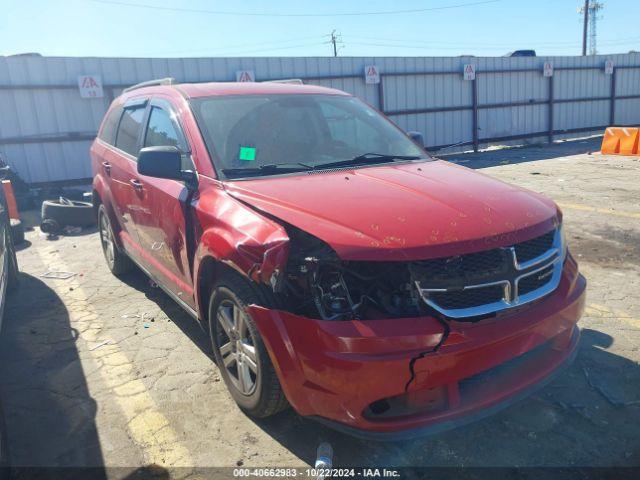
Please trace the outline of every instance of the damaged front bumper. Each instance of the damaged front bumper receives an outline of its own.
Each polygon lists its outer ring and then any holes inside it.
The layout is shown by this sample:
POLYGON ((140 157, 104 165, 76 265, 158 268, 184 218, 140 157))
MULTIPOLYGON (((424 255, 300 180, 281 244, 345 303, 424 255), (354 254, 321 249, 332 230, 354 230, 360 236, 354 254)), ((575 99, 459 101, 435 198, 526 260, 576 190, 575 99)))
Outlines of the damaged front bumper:
POLYGON ((444 323, 432 317, 355 321, 329 321, 306 318, 281 311, 252 306, 248 310, 260 330, 288 400, 299 414, 314 417, 357 436, 393 439, 442 431, 488 415, 529 394, 575 355, 579 336, 576 324, 584 309, 586 281, 579 273, 575 261, 568 255, 559 286, 554 292, 525 308, 474 323, 451 321, 444 323))

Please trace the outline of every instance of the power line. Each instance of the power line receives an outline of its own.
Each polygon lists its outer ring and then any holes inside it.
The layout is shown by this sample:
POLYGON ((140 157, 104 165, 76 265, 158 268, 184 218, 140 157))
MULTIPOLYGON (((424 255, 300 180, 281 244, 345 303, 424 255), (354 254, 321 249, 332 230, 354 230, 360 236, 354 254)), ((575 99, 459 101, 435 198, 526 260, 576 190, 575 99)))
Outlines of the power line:
POLYGON ((237 52, 241 54, 254 53, 256 53, 274 51, 289 49, 295 48, 299 48, 315 46, 320 46, 324 44, 322 43, 313 43, 309 44, 295 45, 290 46, 274 48, 271 48, 256 50, 237 52))
MULTIPOLYGON (((314 39, 315 40, 320 40, 323 36, 316 35, 314 36, 291 38, 286 40, 272 41, 256 43, 215 47, 192 49, 186 49, 167 51, 167 50, 148 53, 146 55, 165 54, 193 53, 198 52, 224 51, 241 49, 255 47, 259 47, 271 45, 277 45, 285 43, 297 42, 314 39)), ((261 49, 265 51, 270 49, 261 49)), ((291 47, 283 47, 287 49, 291 47)))
MULTIPOLYGON (((233 52, 229 52, 227 55, 241 55, 257 53, 275 51, 283 50, 295 48, 300 48, 325 45, 325 43, 321 42, 315 43, 303 44, 280 47, 269 48, 254 50, 245 50, 233 52)), ((188 49, 181 52, 159 52, 146 55, 154 55, 156 54, 161 55, 173 53, 180 53, 185 52, 189 53, 188 49)), ((200 52, 206 53, 211 50, 200 50, 200 52)), ((221 56, 226 54, 224 53, 225 52, 217 54, 221 56)), ((225 51, 228 52, 228 49, 225 51)))
MULTIPOLYGON (((329 41, 263 48, 255 50, 249 47, 275 45, 308 39, 318 39, 322 36, 302 37, 279 41, 197 49, 188 49, 173 51, 158 51, 141 55, 164 55, 168 54, 222 52, 221 55, 241 55, 255 53, 275 51, 325 45, 331 45, 334 57, 343 48, 342 35, 335 31, 323 37, 330 37, 329 41)), ((401 42, 397 43, 364 42, 350 41, 349 45, 357 45, 379 47, 436 50, 459 50, 465 48, 477 48, 483 50, 507 50, 511 44, 447 44, 443 42, 427 42, 423 43, 418 41, 407 43, 397 40, 379 38, 382 42, 386 41, 401 42)), ((640 37, 625 37, 627 38, 614 39, 600 42, 601 45, 610 46, 626 45, 632 41, 640 41, 640 37)), ((542 46, 546 49, 557 50, 580 45, 576 42, 564 44, 558 43, 542 44, 535 43, 534 47, 542 46)), ((348 36, 352 38, 374 38, 366 37, 348 36)))
POLYGON ((112 5, 176 12, 223 15, 240 16, 277 17, 329 17, 352 16, 384 15, 405 14, 413 14, 433 11, 444 10, 475 6, 500 2, 501 0, 486 0, 459 4, 428 8, 385 11, 355 12, 333 13, 279 13, 257 12, 246 12, 187 8, 162 6, 142 3, 135 3, 116 0, 89 0, 93 2, 112 5))
MULTIPOLYGON (((348 34, 343 36, 348 39, 358 39, 389 42, 410 43, 410 44, 430 46, 431 45, 443 45, 457 47, 508 47, 513 45, 510 43, 489 43, 467 42, 456 42, 430 41, 410 39, 397 39, 378 37, 372 37, 353 35, 348 34)), ((574 41, 568 42, 539 42, 535 41, 535 46, 575 46, 580 44, 574 41)), ((634 36, 607 40, 601 44, 620 43, 626 43, 640 40, 640 36, 634 36)))
MULTIPOLYGON (((426 50, 460 50, 468 47, 436 46, 430 47, 427 45, 392 44, 387 43, 371 42, 357 42, 349 41, 349 45, 358 45, 376 47, 399 48, 426 50)), ((507 50, 510 45, 487 47, 481 47, 476 45, 475 47, 481 50, 507 50)), ((543 48, 550 50, 560 50, 570 48, 570 46, 560 46, 562 45, 555 46, 551 45, 543 48)), ((607 46, 612 46, 623 45, 629 42, 625 42, 623 43, 615 43, 607 44, 607 46)), ((579 46, 579 44, 575 44, 572 46, 579 46)), ((471 46, 467 48, 475 48, 471 46)))

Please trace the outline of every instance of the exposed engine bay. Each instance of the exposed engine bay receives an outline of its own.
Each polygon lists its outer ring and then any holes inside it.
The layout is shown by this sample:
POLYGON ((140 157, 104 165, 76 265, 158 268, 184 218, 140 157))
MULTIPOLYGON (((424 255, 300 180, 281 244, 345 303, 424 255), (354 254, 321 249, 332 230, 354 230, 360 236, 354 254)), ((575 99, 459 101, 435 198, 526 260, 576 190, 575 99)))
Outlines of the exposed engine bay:
POLYGON ((415 317, 427 314, 442 317, 476 321, 537 299, 553 291, 559 283, 564 253, 561 229, 553 229, 542 235, 509 247, 495 248, 474 253, 426 260, 399 262, 344 261, 324 241, 289 225, 286 229, 290 239, 290 254, 279 293, 290 311, 300 315, 328 320, 343 320, 415 317))
POLYGON ((419 316, 426 306, 421 300, 408 263, 394 262, 349 262, 341 260, 328 245, 310 234, 290 226, 287 230, 291 241, 291 249, 282 291, 292 312, 300 315, 328 320, 344 320, 409 317, 419 316))

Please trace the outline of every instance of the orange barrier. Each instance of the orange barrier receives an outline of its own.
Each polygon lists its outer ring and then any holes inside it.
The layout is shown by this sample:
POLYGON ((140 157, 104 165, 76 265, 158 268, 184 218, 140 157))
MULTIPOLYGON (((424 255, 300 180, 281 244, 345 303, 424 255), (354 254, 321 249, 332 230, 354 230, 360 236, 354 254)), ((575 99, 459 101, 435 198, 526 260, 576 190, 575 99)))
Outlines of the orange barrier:
POLYGON ((9 216, 12 219, 20 219, 19 214, 15 197, 12 186, 10 180, 2 180, 2 188, 3 188, 6 200, 9 216))
POLYGON ((640 155, 640 128, 630 127, 610 127, 605 130, 605 132, 602 143, 601 150, 601 154, 639 155, 640 155))

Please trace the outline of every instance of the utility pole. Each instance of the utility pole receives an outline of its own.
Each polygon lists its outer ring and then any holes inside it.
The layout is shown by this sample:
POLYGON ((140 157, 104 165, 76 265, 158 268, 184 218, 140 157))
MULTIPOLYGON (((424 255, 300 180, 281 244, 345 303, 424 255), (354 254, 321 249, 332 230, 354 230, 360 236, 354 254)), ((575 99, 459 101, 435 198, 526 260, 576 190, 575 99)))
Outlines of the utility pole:
POLYGON ((331 33, 331 38, 330 42, 331 42, 333 47, 333 51, 334 57, 337 57, 337 41, 336 30, 333 30, 331 33))
POLYGON ((586 56, 587 52, 587 36, 588 28, 589 6, 589 0, 585 0, 584 6, 582 12, 584 17, 583 26, 583 31, 582 52, 582 56, 586 56))
POLYGON ((598 14, 599 11, 603 9, 604 5, 596 0, 585 0, 584 6, 578 9, 578 12, 583 15, 583 31, 582 54, 583 56, 587 55, 587 40, 589 43, 589 55, 597 55, 597 32, 596 28, 598 19, 601 18, 598 14))
POLYGON ((330 36, 331 38, 328 43, 330 43, 333 48, 333 56, 336 57, 338 56, 338 50, 340 50, 340 46, 337 44, 342 43, 342 38, 340 38, 340 34, 338 32, 337 34, 335 30, 333 31, 332 31, 330 36))

